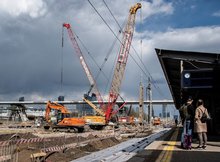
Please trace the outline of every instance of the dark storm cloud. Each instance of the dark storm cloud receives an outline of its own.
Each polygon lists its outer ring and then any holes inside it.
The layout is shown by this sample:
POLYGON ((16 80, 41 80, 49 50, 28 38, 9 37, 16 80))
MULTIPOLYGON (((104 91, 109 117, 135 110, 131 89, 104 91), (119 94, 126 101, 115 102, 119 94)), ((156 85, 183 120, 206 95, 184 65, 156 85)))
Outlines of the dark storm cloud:
MULTIPOLYGON (((32 93, 37 93, 45 97, 50 97, 56 95, 61 94, 60 84, 61 76, 61 57, 62 53, 61 46, 61 31, 62 23, 66 21, 71 20, 73 15, 77 15, 85 3, 81 3, 81 1, 65 1, 63 2, 59 1, 55 3, 54 1, 49 1, 46 8, 48 9, 44 14, 34 18, 27 14, 23 13, 16 16, 5 13, 0 16, 1 22, 0 34, 1 38, 0 43, 0 53, 1 57, 0 64, 0 71, 1 75, 0 86, 0 95, 4 100, 4 96, 28 95, 32 93)), ((70 93, 74 94, 73 92, 77 93, 81 91, 89 88, 89 85, 78 59, 75 54, 69 41, 66 30, 65 46, 67 46, 63 53, 63 89, 70 93), (82 88, 80 87, 87 87, 87 88, 82 88)), ((13 99, 15 98, 7 98, 7 100, 13 99)))
MULTIPOLYGON (((62 23, 66 22, 71 24, 74 31, 80 38, 100 67, 108 53, 115 37, 87 1, 71 0, 60 1, 54 0, 32 0, 27 8, 18 5, 13 1, 8 1, 8 6, 0 6, 0 96, 0 100, 16 100, 21 96, 25 96, 26 100, 33 99, 57 99, 57 96, 63 95, 68 99, 81 99, 84 93, 88 91, 89 87, 89 83, 70 42, 66 30, 64 30, 64 47, 62 52, 61 43, 62 23), (61 89, 61 57, 63 53, 63 89, 61 89)), ((140 52, 140 37, 143 41, 143 61, 158 85, 165 94, 169 93, 162 71, 154 50, 154 47, 182 49, 201 49, 204 45, 199 38, 202 37, 208 38, 208 34, 212 39, 206 39, 205 46, 207 47, 214 44, 217 45, 219 41, 217 34, 219 31, 219 27, 203 27, 192 29, 172 29, 168 29, 162 33, 150 31, 135 31, 132 43, 136 50, 140 52), (191 39, 192 34, 195 39, 191 39)), ((125 99, 133 99, 137 100, 139 95, 139 87, 141 71, 133 59, 129 57, 123 82, 122 83, 121 92, 125 99)), ((107 96, 111 82, 112 69, 121 44, 117 42, 103 70, 107 78, 101 74, 97 80, 97 84, 102 94, 107 96)), ((168 3, 155 0, 151 2, 143 1, 143 18, 145 23, 149 16, 160 14, 171 15, 173 11, 172 3, 168 3)), ((120 1, 106 1, 119 22, 119 24, 123 24, 128 15, 129 7, 137 2, 134 0, 122 0, 120 1)), ((101 1, 91 1, 116 33, 119 31, 118 27, 104 5, 101 1)), ((99 69, 93 62, 85 49, 84 50, 79 42, 87 62, 94 76, 98 74, 99 69)), ((147 76, 143 76, 143 84, 147 86, 147 76)), ((138 59, 131 48, 131 54, 137 61, 138 59)), ((140 24, 140 19, 137 17, 136 25, 140 24)), ((152 95, 159 96, 156 91, 152 95)), ((213 49, 217 46, 211 46, 213 49)), ((146 22, 145 26, 149 25, 146 22)))

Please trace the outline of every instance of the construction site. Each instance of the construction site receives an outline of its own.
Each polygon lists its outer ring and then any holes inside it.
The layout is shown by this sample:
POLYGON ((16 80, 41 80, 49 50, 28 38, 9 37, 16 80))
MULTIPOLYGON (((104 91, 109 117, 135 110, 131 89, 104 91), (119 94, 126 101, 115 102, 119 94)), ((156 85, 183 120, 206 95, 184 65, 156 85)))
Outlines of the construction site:
MULTIPOLYGON (((173 120, 169 121, 163 121, 157 117, 147 123, 143 116, 143 112, 140 112, 138 121, 134 121, 134 117, 126 115, 118 116, 118 121, 106 121, 104 116, 90 116, 74 117, 72 113, 64 106, 55 102, 48 101, 46 105, 46 109, 38 116, 27 114, 28 108, 22 104, 14 104, 7 108, 8 113, 3 117, 1 115, 0 136, 0 161, 19 161, 17 162, 30 161, 42 162, 45 161, 52 162, 79 160, 79 158, 86 158, 80 160, 87 161, 89 157, 92 162, 95 156, 100 161, 114 155, 114 154, 127 149, 132 151, 129 152, 138 152, 155 140, 163 136, 175 125, 173 120)), ((126 150, 124 156, 130 158, 134 155, 127 156, 126 150)), ((25 101, 19 101, 19 103, 25 103, 25 101)), ((122 154, 117 157, 122 157, 122 154)))
MULTIPOLYGON (((27 109, 23 104, 14 104, 7 108, 8 113, 3 117, 1 115, 0 136, 0 161, 16 161, 20 162, 27 161, 39 162, 48 161, 48 162, 53 161, 53 162, 79 160, 79 158, 86 158, 80 160, 87 161, 89 157, 92 162, 95 156, 100 161, 113 155, 125 149, 137 152, 141 150, 155 140, 161 137, 169 131, 175 125, 173 120, 169 121, 162 121, 157 117, 152 120, 148 124, 144 119, 142 111, 139 115, 139 121, 135 121, 133 116, 118 116, 118 121, 109 121, 106 123, 104 116, 92 116, 74 117, 72 113, 64 106, 55 102, 48 101, 45 110, 42 114, 44 116, 34 116, 26 113, 27 109), (150 138, 150 141, 146 141, 146 139, 150 138), (102 154, 98 152, 102 150, 102 154)), ((124 155, 130 158, 134 155, 127 156, 126 151, 124 155)), ((119 155, 120 159, 123 155, 119 155)))
POLYGON ((208 17, 204 11, 203 16, 211 21, 207 24, 203 24, 204 18, 201 18, 201 10, 198 3, 191 2, 190 7, 181 2, 155 0, 132 4, 130 1, 86 1, 51 1, 41 0, 28 2, 24 0, 21 5, 4 2, 0 4, 2 22, 0 29, 1 39, 0 44, 2 67, 0 85, 0 162, 134 162, 179 162, 183 161, 218 162, 220 158, 219 150, 220 144, 220 99, 219 95, 220 85, 220 58, 219 53, 210 53, 218 46, 219 38, 217 34, 220 30, 219 25, 213 22, 219 21, 220 11, 216 9, 217 1, 202 6, 204 10, 212 6, 216 10, 215 14, 213 8, 207 13, 213 17, 208 17), (194 124, 202 118, 205 113, 207 119, 202 123, 208 128, 202 132, 193 132, 194 127, 189 129, 189 123, 194 124), (193 107, 189 122, 188 109, 180 110, 189 98, 193 107), (206 112, 202 112, 202 116, 195 113, 198 107, 196 101, 204 101, 204 108, 206 112), (208 135, 201 146, 201 136, 208 135), (195 52, 191 50, 205 49, 205 52, 195 52), (199 20, 192 17, 200 15, 199 20), (147 55, 142 57, 143 50, 147 55), (82 37, 77 36, 79 30, 82 37), (163 49, 164 48, 171 48, 176 50, 163 49), (180 51, 176 48, 188 50, 180 51), (155 107, 159 109, 156 114, 155 107), (61 40, 58 44, 58 36, 61 40), (81 40, 87 40, 86 44, 81 40), (153 76, 150 74, 156 70, 153 76), (90 51, 85 44, 89 45, 90 51), (146 64, 151 68, 149 71, 146 64), (163 86, 162 90, 158 85, 163 86), (18 101, 14 99, 20 97, 18 101), (184 149, 184 145, 189 144, 184 149))
MULTIPOLYGON (((78 158, 82 158, 102 150, 103 151, 108 148, 114 150, 102 152, 102 156, 98 155, 104 159, 113 155, 117 149, 111 148, 114 146, 119 149, 117 152, 124 149, 139 150, 150 143, 144 138, 152 136, 151 142, 161 136, 170 129, 174 125, 173 121, 166 122, 162 122, 159 117, 152 118, 152 103, 149 103, 149 113, 146 120, 144 112, 143 86, 140 86, 140 95, 138 117, 130 113, 132 108, 124 107, 127 103, 120 95, 120 89, 128 58, 135 26, 135 19, 137 11, 142 7, 140 2, 130 8, 128 18, 123 34, 122 40, 120 41, 121 45, 114 71, 108 98, 108 102, 104 101, 98 89, 96 82, 88 66, 78 43, 77 38, 72 29, 69 23, 62 23, 63 31, 67 29, 70 41, 86 75, 91 86, 88 93, 83 95, 83 102, 76 105, 87 105, 89 111, 83 114, 78 113, 71 111, 68 107, 70 103, 64 102, 64 96, 60 96, 57 101, 28 102, 21 97, 18 102, 0 103, 3 105, 1 115, 5 112, 6 116, 1 116, 0 127, 0 161, 21 162, 27 161, 38 162, 65 162, 74 160, 78 161, 78 158), (37 104, 46 105, 41 111, 41 115, 36 115, 37 110, 29 108, 32 105, 39 105, 37 104), (119 96, 122 99, 122 103, 117 103, 119 96), (31 111, 32 115, 28 115, 26 111, 31 111)), ((151 89, 149 84, 149 95, 151 89)), ((83 161, 92 161, 84 159, 83 161)), ((149 99, 152 101, 150 95, 149 99)))
MULTIPOLYGON (((62 131, 58 131, 46 130, 41 127, 27 127, 23 126, 22 128, 8 128, 9 125, 1 124, 1 130, 0 141, 1 151, 0 149, 1 157, 1 161, 17 161, 21 162, 26 161, 70 161, 90 154, 119 144, 123 142, 128 141, 134 139, 140 139, 144 137, 151 135, 157 131, 162 130, 162 126, 155 127, 149 128, 145 127, 125 126, 120 126, 117 128, 110 127, 102 130, 92 130, 87 126, 84 127, 85 129, 83 133, 74 132, 62 131)), ((19 123, 14 123, 15 125, 19 123)), ((127 142, 130 144, 132 142, 127 142)), ((125 147, 127 145, 122 145, 125 147)))

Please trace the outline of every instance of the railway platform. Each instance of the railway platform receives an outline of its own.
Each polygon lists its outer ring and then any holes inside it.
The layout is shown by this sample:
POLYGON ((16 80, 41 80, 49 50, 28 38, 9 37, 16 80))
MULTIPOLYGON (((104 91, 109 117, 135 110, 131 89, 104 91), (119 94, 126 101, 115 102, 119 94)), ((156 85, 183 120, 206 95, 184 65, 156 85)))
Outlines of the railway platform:
POLYGON ((128 162, 178 162, 219 162, 220 160, 220 136, 216 136, 208 135, 208 141, 206 149, 199 149, 195 148, 198 146, 198 141, 194 140, 193 141, 191 150, 188 150, 181 148, 181 144, 180 139, 182 131, 182 127, 176 127, 172 129, 168 132, 168 133, 159 139, 156 140, 149 145, 143 150, 139 152, 134 156, 130 159, 129 158, 128 162))

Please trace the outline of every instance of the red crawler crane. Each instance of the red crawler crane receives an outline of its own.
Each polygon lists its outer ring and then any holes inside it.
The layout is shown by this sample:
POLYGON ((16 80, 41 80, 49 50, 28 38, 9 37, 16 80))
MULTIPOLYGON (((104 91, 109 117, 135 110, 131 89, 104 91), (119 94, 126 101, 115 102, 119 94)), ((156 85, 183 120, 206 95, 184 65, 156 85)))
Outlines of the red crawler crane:
POLYGON ((137 3, 137 4, 130 8, 128 20, 125 30, 123 34, 123 38, 120 50, 117 61, 111 86, 109 94, 109 99, 106 114, 106 119, 108 122, 111 118, 112 112, 112 110, 115 104, 119 94, 122 81, 124 74, 127 61, 133 35, 134 31, 135 19, 136 13, 139 8, 141 8, 141 4, 139 3, 137 3))
POLYGON ((137 2, 137 4, 131 7, 129 13, 128 21, 125 30, 123 34, 123 39, 121 43, 121 46, 116 65, 114 72, 113 78, 109 94, 109 98, 107 106, 107 110, 103 113, 104 107, 103 100, 100 94, 96 85, 96 83, 87 65, 82 53, 76 40, 73 32, 71 28, 70 24, 65 23, 64 22, 63 27, 67 28, 69 36, 73 46, 76 51, 76 53, 80 60, 82 66, 93 89, 95 94, 96 94, 98 101, 102 109, 102 110, 98 108, 90 101, 84 98, 85 103, 86 102, 101 115, 105 119, 105 123, 100 124, 102 125, 106 125, 110 120, 113 113, 114 115, 113 108, 119 95, 120 89, 120 88, 124 74, 127 61, 133 35, 134 31, 135 19, 136 13, 139 8, 141 8, 141 4, 137 2))
POLYGON ((99 91, 97 87, 96 83, 90 70, 85 60, 82 52, 77 42, 74 34, 71 28, 70 24, 66 23, 64 23, 63 26, 64 27, 67 29, 69 37, 74 48, 78 57, 83 68, 90 83, 91 87, 93 90, 101 107, 102 109, 103 107, 103 100, 99 91))

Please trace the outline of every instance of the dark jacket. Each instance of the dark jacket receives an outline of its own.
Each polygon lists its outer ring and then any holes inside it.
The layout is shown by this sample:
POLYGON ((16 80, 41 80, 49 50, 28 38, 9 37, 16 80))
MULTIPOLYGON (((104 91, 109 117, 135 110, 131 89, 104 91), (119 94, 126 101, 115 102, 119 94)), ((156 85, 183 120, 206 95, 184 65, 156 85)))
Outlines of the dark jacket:
POLYGON ((193 123, 195 115, 195 110, 193 105, 191 104, 187 106, 187 110, 188 116, 186 119, 192 121, 193 123))
POLYGON ((187 103, 183 105, 182 105, 179 111, 180 111, 180 115, 182 120, 182 123, 183 125, 186 120, 190 120, 191 121, 190 124, 189 128, 192 129, 193 129, 194 125, 195 110, 193 105, 188 103, 187 103))

